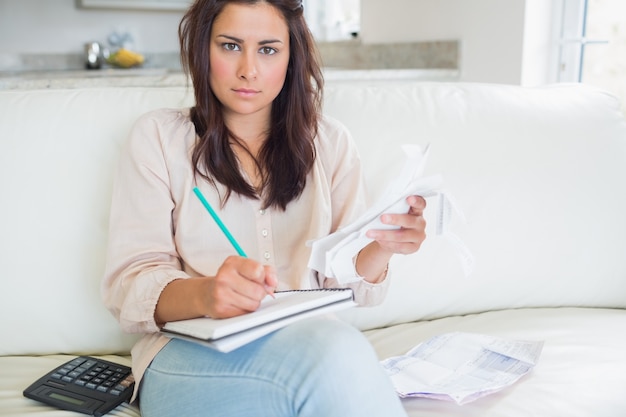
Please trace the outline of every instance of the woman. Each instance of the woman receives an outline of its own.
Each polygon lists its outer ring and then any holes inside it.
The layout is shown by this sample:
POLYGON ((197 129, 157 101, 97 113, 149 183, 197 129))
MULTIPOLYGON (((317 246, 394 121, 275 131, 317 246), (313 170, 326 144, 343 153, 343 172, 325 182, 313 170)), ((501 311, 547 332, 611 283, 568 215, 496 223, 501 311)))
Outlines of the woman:
MULTIPOLYGON (((338 286, 337 281, 306 270, 309 251, 304 242, 327 234, 353 219, 364 209, 359 160, 354 144, 343 126, 320 115, 322 79, 313 40, 304 21, 301 0, 197 0, 183 17, 179 30, 184 68, 192 78, 197 105, 188 110, 161 109, 142 116, 133 128, 126 152, 122 155, 112 203, 108 260, 103 286, 104 301, 126 331, 144 334, 133 350, 133 368, 143 416, 203 415, 254 416, 405 416, 401 405, 366 339, 357 331, 339 321, 319 319, 294 324, 227 354, 189 342, 168 339, 157 332, 168 321, 204 316, 225 318, 256 310, 268 290, 338 286), (250 257, 233 256, 233 249, 191 191, 198 186, 250 257)), ((375 240, 354 257, 355 272, 361 280, 350 285, 359 304, 380 303, 388 286, 387 265, 392 254, 416 252, 424 238, 423 199, 414 195, 408 199, 411 209, 406 215, 382 215, 382 222, 401 227, 395 230, 370 230, 368 235, 375 240)))

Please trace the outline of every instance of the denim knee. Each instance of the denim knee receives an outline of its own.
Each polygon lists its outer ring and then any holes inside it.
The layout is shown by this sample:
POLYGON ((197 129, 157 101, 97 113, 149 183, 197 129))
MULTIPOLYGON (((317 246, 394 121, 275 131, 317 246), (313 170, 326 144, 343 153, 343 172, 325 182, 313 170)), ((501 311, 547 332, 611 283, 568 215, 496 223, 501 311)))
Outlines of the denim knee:
POLYGON ((244 416, 328 417, 374 415, 396 416, 405 415, 392 387, 367 339, 357 330, 345 323, 332 319, 318 318, 295 323, 232 352, 225 354, 190 342, 171 341, 157 357, 144 377, 142 406, 150 416, 167 416, 169 411, 177 410, 184 415, 198 415, 199 410, 212 409, 215 415, 244 416))
POLYGON ((338 320, 313 319, 286 328, 280 337, 298 341, 299 362, 295 364, 292 381, 285 382, 294 390, 293 402, 298 416, 359 416, 366 415, 391 417, 406 415, 389 379, 383 370, 372 346, 362 333, 353 327, 338 320))

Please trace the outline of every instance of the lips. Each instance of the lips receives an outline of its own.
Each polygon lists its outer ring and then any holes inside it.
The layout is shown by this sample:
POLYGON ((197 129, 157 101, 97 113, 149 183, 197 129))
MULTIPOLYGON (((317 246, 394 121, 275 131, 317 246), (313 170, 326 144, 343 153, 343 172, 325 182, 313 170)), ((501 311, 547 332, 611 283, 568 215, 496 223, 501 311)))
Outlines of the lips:
POLYGON ((250 89, 241 88, 237 89, 234 89, 233 91, 238 94, 244 96, 252 96, 259 93, 259 91, 258 90, 250 89))

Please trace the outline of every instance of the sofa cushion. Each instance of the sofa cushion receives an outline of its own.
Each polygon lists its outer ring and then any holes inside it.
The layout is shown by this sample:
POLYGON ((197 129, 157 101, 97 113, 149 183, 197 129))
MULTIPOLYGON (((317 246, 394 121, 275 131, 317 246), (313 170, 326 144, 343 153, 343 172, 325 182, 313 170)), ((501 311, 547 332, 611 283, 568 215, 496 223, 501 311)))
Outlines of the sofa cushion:
MULTIPOLYGON (((545 340, 544 348, 537 364, 532 371, 510 387, 462 406, 453 403, 419 398, 402 400, 409 417, 526 417, 530 415, 546 417, 558 416, 577 417, 602 416, 622 416, 626 407, 626 397, 622 394, 626 383, 626 366, 623 358, 626 347, 626 333, 618 330, 626 327, 626 311, 582 308, 552 308, 548 309, 523 309, 490 312, 462 317, 452 317, 429 321, 402 324, 389 328, 367 331, 366 336, 372 343, 381 359, 404 353, 414 346, 436 335, 454 331, 466 331, 518 340, 545 340)), ((76 416, 76 414, 52 409, 22 396, 22 390, 40 376, 71 358, 65 354, 41 357, 0 357, 0 383, 1 415, 16 417, 76 416)), ((123 417, 139 417, 135 406, 121 405, 111 415, 123 417)), ((106 356, 102 359, 127 364, 131 361, 128 357, 106 356)))
POLYGON ((0 206, 0 228, 1 232, 0 269, 3 275, 3 288, 0 292, 0 311, 4 319, 0 323, 0 331, 3 341, 0 345, 0 355, 89 352, 94 353, 127 352, 135 338, 122 335, 117 323, 101 302, 99 290, 104 267, 113 172, 121 145, 125 141, 132 124, 139 115, 156 107, 177 107, 189 105, 192 95, 183 88, 141 89, 102 89, 21 91, 0 91, 0 180, 3 202, 0 206))
POLYGON ((382 306, 346 311, 342 316, 364 329, 411 321, 510 308, 560 306, 626 307, 626 192, 626 124, 616 98, 600 90, 579 84, 529 88, 513 86, 449 83, 394 83, 352 89, 330 85, 326 93, 326 111, 345 123, 359 145, 369 186, 376 195, 401 167, 403 143, 432 144, 425 174, 442 174, 445 189, 453 198, 465 216, 453 215, 450 228, 465 244, 474 257, 474 271, 467 278, 452 240, 435 234, 435 214, 438 208, 437 199, 429 199, 426 212, 428 237, 420 251, 413 255, 396 257, 393 261, 389 294, 382 306))
POLYGON ((538 362, 531 372, 507 388, 462 406, 449 402, 419 398, 404 399, 403 404, 410 417, 557 417, 624 416, 626 408, 626 397, 623 392, 626 385, 626 362, 623 355, 626 350, 626 333, 619 330, 626 326, 626 310, 578 308, 538 308, 496 311, 464 316, 449 317, 436 320, 403 324, 383 329, 367 331, 366 335, 375 347, 380 357, 385 358, 405 353, 412 347, 437 335, 454 331, 470 332, 495 336, 513 340, 544 340, 544 345, 538 362))

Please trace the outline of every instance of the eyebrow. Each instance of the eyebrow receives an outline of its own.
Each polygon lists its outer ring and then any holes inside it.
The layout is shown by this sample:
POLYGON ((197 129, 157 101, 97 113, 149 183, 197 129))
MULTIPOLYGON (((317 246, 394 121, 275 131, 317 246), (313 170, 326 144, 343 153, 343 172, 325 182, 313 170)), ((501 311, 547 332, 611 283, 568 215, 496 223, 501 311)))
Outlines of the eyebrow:
MULTIPOLYGON (((238 43, 244 43, 244 40, 236 37, 224 34, 217 35, 218 38, 221 37, 231 40, 238 43)), ((263 40, 257 43, 260 45, 265 45, 277 43, 282 43, 284 42, 278 39, 266 39, 268 40, 263 40)))

